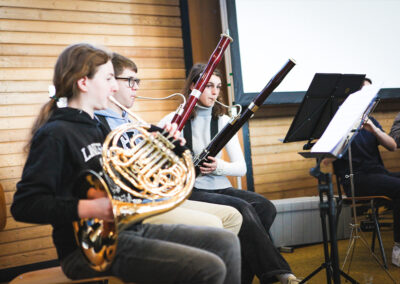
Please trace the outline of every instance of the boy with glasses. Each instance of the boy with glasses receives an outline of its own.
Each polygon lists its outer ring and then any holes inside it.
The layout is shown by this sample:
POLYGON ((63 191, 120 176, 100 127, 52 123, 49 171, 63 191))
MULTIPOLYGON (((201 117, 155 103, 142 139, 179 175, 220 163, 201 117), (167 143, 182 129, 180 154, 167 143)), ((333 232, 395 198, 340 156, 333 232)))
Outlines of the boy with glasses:
MULTIPOLYGON (((204 226, 222 227, 237 234, 241 228, 242 220, 241 214, 233 207, 202 202, 187 200, 177 208, 162 214, 145 219, 143 223, 160 224, 180 224, 204 226)), ((135 63, 128 58, 113 52, 112 62, 119 89, 114 95, 115 99, 122 105, 128 109, 132 107, 136 97, 136 93, 139 88, 140 79, 137 76, 137 67, 135 63)), ((130 122, 128 114, 118 106, 110 101, 108 105, 108 109, 95 112, 96 116, 110 131, 122 124, 130 122)), ((122 146, 127 146, 129 142, 129 134, 124 133, 125 136, 121 138, 122 146)))

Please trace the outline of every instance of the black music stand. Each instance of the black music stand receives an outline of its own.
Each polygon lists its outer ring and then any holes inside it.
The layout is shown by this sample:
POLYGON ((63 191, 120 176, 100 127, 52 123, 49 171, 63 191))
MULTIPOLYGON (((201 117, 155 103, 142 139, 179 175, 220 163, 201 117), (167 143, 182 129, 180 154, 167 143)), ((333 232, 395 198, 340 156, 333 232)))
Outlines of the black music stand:
POLYGON ((350 74, 316 73, 305 95, 298 111, 293 121, 283 142, 291 142, 309 140, 303 149, 308 151, 313 145, 312 141, 320 137, 336 112, 340 104, 346 99, 348 95, 360 89, 366 75, 350 74))
MULTIPOLYGON (((311 141, 315 139, 320 138, 339 107, 340 103, 346 99, 348 95, 360 89, 366 75, 319 74, 316 74, 305 96, 298 112, 293 121, 284 141, 285 142, 308 140, 308 143, 302 148, 310 149, 312 145, 311 141)), ((327 284, 331 284, 332 279, 335 284, 341 283, 340 275, 352 283, 359 283, 339 268, 339 260, 336 231, 336 206, 334 198, 331 173, 321 173, 320 164, 324 158, 334 157, 338 157, 338 151, 327 152, 319 153, 306 152, 298 153, 307 158, 316 158, 316 167, 310 169, 310 174, 318 179, 318 189, 320 200, 320 213, 323 237, 323 241, 325 262, 323 263, 303 280, 300 284, 306 282, 323 269, 327 270, 326 271, 327 284), (329 239, 326 220, 328 217, 329 235, 329 239)), ((340 148, 339 156, 345 151, 353 136, 354 132, 348 134, 342 145, 338 145, 340 148)))
POLYGON ((318 189, 320 200, 320 213, 323 238, 324 255, 325 261, 316 269, 301 281, 300 283, 304 283, 310 279, 324 268, 326 271, 327 284, 331 284, 332 278, 334 284, 341 284, 340 276, 342 276, 352 283, 359 283, 339 268, 339 258, 336 231, 336 206, 334 198, 332 182, 332 173, 323 173, 320 169, 320 163, 324 158, 335 157, 334 155, 327 153, 321 153, 315 154, 308 152, 299 153, 306 158, 316 158, 316 167, 310 169, 310 174, 318 179, 318 189), (326 217, 328 217, 329 235, 329 240, 328 238, 328 234, 326 221, 326 217), (329 251, 329 247, 328 243, 330 243, 330 253, 329 251))

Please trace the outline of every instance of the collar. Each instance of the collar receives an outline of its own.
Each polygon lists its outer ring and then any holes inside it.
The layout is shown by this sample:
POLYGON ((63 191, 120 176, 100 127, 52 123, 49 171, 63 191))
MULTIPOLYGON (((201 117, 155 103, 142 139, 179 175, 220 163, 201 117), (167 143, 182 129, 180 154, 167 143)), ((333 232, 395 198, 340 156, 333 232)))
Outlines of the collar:
POLYGON ((196 107, 197 108, 196 111, 196 115, 199 116, 210 116, 212 115, 212 111, 213 107, 207 107, 201 106, 197 104, 196 107))

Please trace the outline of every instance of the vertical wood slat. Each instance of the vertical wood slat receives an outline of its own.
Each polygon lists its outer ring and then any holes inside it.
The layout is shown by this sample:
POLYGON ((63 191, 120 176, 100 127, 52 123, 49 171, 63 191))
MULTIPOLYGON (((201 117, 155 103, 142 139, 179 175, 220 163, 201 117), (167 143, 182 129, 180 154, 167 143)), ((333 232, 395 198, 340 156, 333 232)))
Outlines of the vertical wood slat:
MULTIPOLYGON (((23 148, 28 138, 31 125, 38 113, 41 105, 48 100, 47 89, 52 80, 52 69, 58 55, 67 45, 81 41, 104 45, 111 50, 129 57, 137 63, 139 70, 138 74, 143 80, 137 95, 162 97, 180 90, 185 79, 185 72, 179 1, 175 0, 109 0, 105 1, 95 0, 91 1, 77 0, 66 1, 56 0, 0 0, 0 176, 0 183, 4 188, 7 213, 7 225, 0 235, 0 247, 2 251, 0 258, 0 269, 4 269, 32 263, 46 261, 56 258, 56 253, 51 241, 51 227, 16 222, 10 215, 9 210, 16 184, 20 177, 26 156, 23 148)), ((173 110, 179 104, 179 100, 175 99, 170 101, 153 102, 137 100, 133 109, 145 120, 154 123, 173 110)))

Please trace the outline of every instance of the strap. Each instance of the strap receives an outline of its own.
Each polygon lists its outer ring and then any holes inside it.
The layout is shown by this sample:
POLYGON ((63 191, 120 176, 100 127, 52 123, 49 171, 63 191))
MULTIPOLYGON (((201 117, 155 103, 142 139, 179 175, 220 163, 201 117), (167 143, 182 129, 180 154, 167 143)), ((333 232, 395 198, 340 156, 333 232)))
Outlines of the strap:
POLYGON ((192 134, 191 120, 189 118, 186 123, 183 129, 184 139, 185 137, 186 143, 186 147, 190 149, 193 154, 192 134))
POLYGON ((106 129, 108 133, 111 132, 111 129, 107 121, 105 116, 100 115, 96 114, 96 116, 100 122, 106 129))
MULTIPOLYGON (((191 120, 188 120, 185 125, 184 129, 183 130, 184 137, 186 140, 186 145, 193 153, 192 134, 191 120)), ((212 118, 210 122, 210 140, 211 140, 217 135, 218 131, 218 118, 212 118)))
POLYGON ((213 116, 210 123, 210 140, 211 140, 217 135, 218 131, 218 117, 214 118, 213 116))

